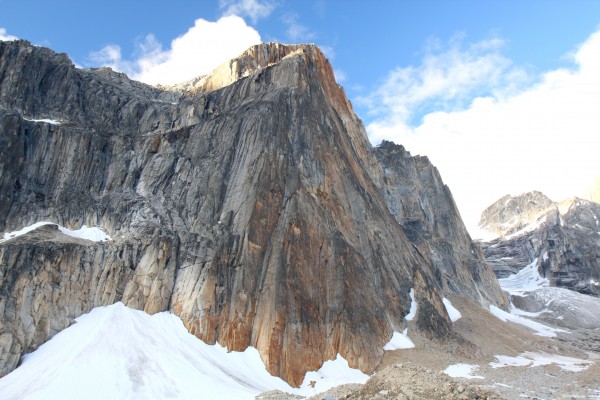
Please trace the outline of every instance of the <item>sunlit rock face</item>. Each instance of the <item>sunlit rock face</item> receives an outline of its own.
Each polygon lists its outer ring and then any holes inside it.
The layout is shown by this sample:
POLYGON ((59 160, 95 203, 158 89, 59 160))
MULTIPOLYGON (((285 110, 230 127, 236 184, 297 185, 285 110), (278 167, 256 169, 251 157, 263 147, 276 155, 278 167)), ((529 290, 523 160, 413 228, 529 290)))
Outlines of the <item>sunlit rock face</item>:
POLYGON ((530 192, 517 197, 505 196, 484 211, 481 218, 480 226, 496 234, 501 233, 498 237, 481 243, 487 260, 499 278, 503 278, 515 273, 534 261, 541 276, 548 278, 551 286, 563 287, 586 294, 600 296, 600 204, 578 198, 571 198, 557 203, 552 201, 540 192, 530 192))
POLYGON ((442 301, 443 292, 462 294, 483 304, 505 305, 504 298, 477 246, 471 243, 449 193, 434 167, 426 160, 400 155, 392 144, 373 149, 342 88, 337 85, 330 64, 316 46, 268 44, 253 47, 208 75, 176 87, 155 89, 107 69, 84 70, 75 68, 67 57, 22 41, 0 42, 0 232, 15 231, 39 221, 50 221, 68 228, 99 226, 112 240, 97 242, 67 237, 52 224, 0 243, 0 370, 3 375, 15 368, 22 353, 29 352, 93 307, 118 302, 151 313, 168 310, 180 317, 189 331, 208 343, 218 342, 233 351, 255 346, 270 372, 297 386, 306 372, 341 354, 351 365, 370 373, 380 361, 385 343, 404 326, 412 287, 419 306, 416 325, 431 339, 452 340, 452 326, 442 301), (411 188, 417 190, 408 197, 402 194, 411 188))

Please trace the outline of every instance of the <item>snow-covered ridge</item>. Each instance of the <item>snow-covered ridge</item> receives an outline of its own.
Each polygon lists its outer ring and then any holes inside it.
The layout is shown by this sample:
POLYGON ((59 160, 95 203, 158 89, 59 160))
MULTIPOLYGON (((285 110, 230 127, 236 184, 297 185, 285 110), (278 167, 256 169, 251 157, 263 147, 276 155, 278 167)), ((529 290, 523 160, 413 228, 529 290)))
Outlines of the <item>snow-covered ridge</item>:
POLYGON ((5 241, 25 234, 45 225, 58 225, 58 229, 63 233, 69 236, 81 239, 89 240, 95 242, 111 240, 111 237, 104 232, 100 227, 88 227, 84 224, 80 229, 72 230, 51 222, 45 221, 32 224, 16 231, 3 233, 3 239, 0 239, 0 243, 5 241))
POLYGON ((309 396, 344 383, 364 383, 369 377, 358 370, 349 368, 347 362, 340 356, 327 362, 317 371, 307 373, 301 388, 292 388, 286 382, 268 373, 257 350, 252 347, 243 352, 228 352, 224 346, 206 344, 188 332, 179 318, 167 312, 151 315, 125 307, 121 302, 109 306, 96 308, 77 319, 77 323, 59 333, 33 353, 24 356, 21 366, 0 380, 0 396, 3 400, 30 399, 189 399, 252 399, 262 391, 277 390, 309 396))

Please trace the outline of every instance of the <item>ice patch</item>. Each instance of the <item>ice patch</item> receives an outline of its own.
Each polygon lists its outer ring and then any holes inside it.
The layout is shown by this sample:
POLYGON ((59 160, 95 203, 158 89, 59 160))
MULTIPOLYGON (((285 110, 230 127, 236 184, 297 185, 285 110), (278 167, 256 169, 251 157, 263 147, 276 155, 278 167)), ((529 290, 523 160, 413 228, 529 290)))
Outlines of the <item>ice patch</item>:
POLYGON ((89 240, 94 242, 111 240, 111 237, 104 232, 101 228, 97 227, 88 227, 84 224, 80 229, 76 230, 72 230, 59 226, 59 230, 65 234, 77 238, 89 240))
POLYGON ((51 119, 33 119, 23 118, 24 120, 32 122, 37 122, 46 123, 54 125, 59 125, 61 124, 60 121, 51 119))
POLYGON ((339 353, 335 360, 326 361, 318 371, 307 372, 303 382, 299 390, 287 389, 288 392, 293 391, 304 396, 309 396, 326 391, 333 387, 338 386, 344 383, 359 383, 363 384, 368 380, 369 376, 357 369, 350 368, 348 363, 339 353), (313 389, 311 382, 315 382, 313 389))
POLYGON ((502 289, 514 295, 518 295, 523 292, 532 291, 540 288, 549 286, 549 280, 540 276, 537 267, 537 263, 538 259, 537 258, 516 274, 511 275, 507 278, 497 279, 502 289))
POLYGON ((534 331, 536 335, 540 336, 549 337, 555 337, 557 332, 568 332, 557 328, 553 328, 531 320, 519 315, 515 315, 504 311, 493 305, 489 305, 489 310, 493 315, 505 322, 509 321, 515 323, 522 325, 534 331))
POLYGON ((412 341, 411 341, 407 334, 407 328, 402 333, 394 332, 392 337, 390 341, 384 346, 384 350, 388 350, 407 349, 416 347, 412 341))
POLYGON ((0 391, 3 400, 32 399, 164 399, 168 398, 187 399, 252 399, 262 391, 277 390, 308 396, 345 383, 364 383, 368 376, 357 370, 349 368, 347 362, 339 355, 335 360, 326 362, 318 371, 308 373, 301 388, 293 388, 281 379, 269 374, 256 349, 251 346, 243 352, 228 352, 224 346, 206 344, 187 331, 179 318, 167 312, 151 315, 125 307, 121 302, 105 307, 99 307, 76 319, 77 323, 60 332, 34 352, 23 357, 22 365, 0 380, 0 391), (310 381, 316 381, 315 388, 309 387, 310 381))
MULTIPOLYGON (((61 232, 67 235, 78 238, 96 242, 101 241, 111 240, 111 237, 104 232, 100 227, 88 227, 84 225, 79 230, 72 230, 58 225, 58 228, 61 232)), ((0 243, 7 240, 23 235, 45 225, 57 225, 54 222, 42 221, 23 228, 17 231, 9 232, 3 234, 3 239, 0 240, 0 243)))
POLYGON ((443 299, 443 303, 450 318, 453 323, 462 317, 461 313, 454 307, 448 299, 444 298, 443 299))
POLYGON ((479 368, 477 365, 465 364, 454 364, 447 367, 443 372, 451 377, 457 378, 476 379, 486 379, 482 376, 470 374, 479 368))
POLYGON ((411 300, 411 304, 409 312, 405 317, 405 320, 409 321, 413 320, 416 315, 417 309, 417 303, 414 296, 414 288, 411 288, 409 295, 410 295, 411 300))
POLYGON ((527 366, 532 367, 555 364, 561 368, 561 369, 573 372, 579 372, 588 368, 593 362, 581 359, 544 353, 526 352, 515 357, 500 355, 496 355, 496 361, 489 364, 492 368, 500 368, 508 366, 516 366, 523 367, 527 366))

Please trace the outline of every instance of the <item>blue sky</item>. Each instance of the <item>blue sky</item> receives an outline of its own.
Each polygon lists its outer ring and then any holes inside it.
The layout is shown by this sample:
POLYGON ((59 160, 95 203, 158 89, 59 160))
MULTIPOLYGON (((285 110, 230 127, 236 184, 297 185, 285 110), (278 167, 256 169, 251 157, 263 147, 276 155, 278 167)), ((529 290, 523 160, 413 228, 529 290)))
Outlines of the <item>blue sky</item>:
POLYGON ((599 136, 600 72, 593 71, 600 57, 600 1, 510 0, 403 1, 247 0, 183 1, 60 1, 0 0, 0 38, 19 37, 69 55, 77 65, 85 67, 108 65, 151 83, 163 80, 179 81, 203 73, 259 41, 309 42, 318 44, 332 61, 339 82, 345 87, 374 144, 385 138, 405 145, 411 153, 429 155, 451 188, 467 224, 472 227, 485 206, 506 193, 518 194, 533 189, 542 190, 555 200, 582 194, 600 171, 595 149, 600 148, 599 136))

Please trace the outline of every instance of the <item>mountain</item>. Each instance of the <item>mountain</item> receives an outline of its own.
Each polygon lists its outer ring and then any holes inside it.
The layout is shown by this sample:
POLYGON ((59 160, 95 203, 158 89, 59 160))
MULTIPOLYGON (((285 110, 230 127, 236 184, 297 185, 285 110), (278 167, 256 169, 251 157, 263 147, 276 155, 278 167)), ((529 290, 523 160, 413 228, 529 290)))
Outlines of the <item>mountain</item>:
POLYGON ((387 143, 373 149, 342 88, 335 81, 331 65, 316 46, 269 44, 254 46, 210 74, 176 87, 150 87, 109 69, 77 69, 66 56, 24 41, 0 42, 0 232, 6 232, 0 246, 0 374, 14 370, 22 355, 35 349, 94 307, 118 303, 153 314, 167 310, 180 318, 188 331, 210 345, 217 342, 235 352, 254 346, 269 372, 297 387, 306 373, 341 355, 352 366, 370 374, 382 359, 384 345, 405 326, 411 303, 411 288, 420 307, 414 322, 421 333, 435 342, 457 340, 443 300, 445 293, 466 296, 483 306, 508 304, 478 246, 471 242, 447 187, 426 158, 410 156, 402 147, 387 143), (83 226, 95 228, 98 237, 74 236, 83 226))
POLYGON ((600 297, 600 204, 578 198, 571 198, 557 203, 552 201, 540 192, 530 192, 515 197, 505 196, 486 209, 481 216, 480 227, 500 236, 481 243, 486 258, 499 278, 504 278, 519 271, 531 263, 541 275, 549 280, 551 286, 561 287, 600 297))

